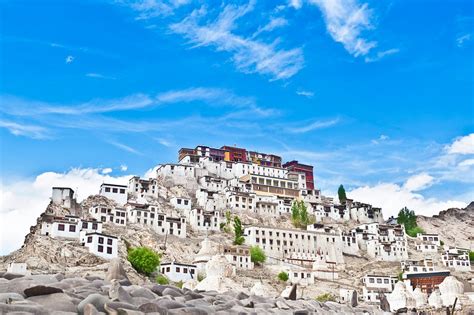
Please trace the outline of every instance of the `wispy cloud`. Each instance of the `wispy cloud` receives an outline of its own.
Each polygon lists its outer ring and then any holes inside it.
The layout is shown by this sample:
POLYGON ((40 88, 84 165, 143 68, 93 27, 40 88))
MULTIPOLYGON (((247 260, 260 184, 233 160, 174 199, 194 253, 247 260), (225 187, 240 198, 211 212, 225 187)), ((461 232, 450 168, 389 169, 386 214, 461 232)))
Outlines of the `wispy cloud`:
POLYGON ((139 20, 146 20, 157 17, 161 17, 171 15, 178 8, 191 2, 190 0, 170 0, 172 1, 160 0, 116 0, 116 3, 131 7, 131 8, 139 13, 136 19, 139 20))
POLYGON ((377 54, 373 57, 366 56, 365 58, 365 62, 369 63, 378 61, 387 56, 393 55, 399 53, 400 50, 396 48, 392 48, 394 49, 390 49, 383 51, 377 52, 377 54))
POLYGON ((85 76, 87 77, 99 79, 116 80, 116 78, 111 76, 107 76, 99 73, 87 73, 85 76))
POLYGON ((288 25, 289 24, 287 19, 280 17, 272 17, 268 23, 262 27, 259 27, 257 31, 252 35, 252 39, 256 37, 262 33, 266 32, 270 32, 278 28, 280 28, 288 25))
POLYGON ((129 152, 138 155, 144 155, 143 153, 129 146, 119 142, 111 140, 110 140, 106 142, 118 148, 127 152, 129 152))
POLYGON ((314 96, 314 92, 305 90, 298 90, 297 89, 296 94, 302 96, 309 98, 312 98, 314 96))
POLYGON ((70 55, 68 55, 65 59, 65 63, 68 64, 72 63, 75 59, 74 56, 70 55))
POLYGON ((174 144, 167 140, 163 138, 156 138, 156 141, 162 145, 166 147, 173 147, 174 145, 174 144))
POLYGON ((171 103, 190 102, 199 101, 214 105, 230 105, 240 107, 256 105, 253 97, 244 97, 236 95, 232 91, 225 89, 196 87, 198 88, 193 88, 178 90, 174 90, 161 93, 156 96, 157 103, 171 103))
POLYGON ((334 119, 328 120, 320 120, 310 123, 307 126, 290 128, 287 130, 292 133, 304 133, 319 129, 327 128, 335 125, 340 121, 339 117, 334 119))
POLYGON ((474 133, 469 134, 469 135, 457 138, 453 143, 446 147, 448 154, 457 154, 461 155, 470 154, 474 154, 474 133))
POLYGON ((461 35, 456 38, 456 42, 458 47, 463 47, 465 43, 471 40, 472 34, 470 33, 465 34, 461 35))
POLYGON ((278 48, 276 40, 271 43, 267 43, 257 40, 238 35, 233 32, 236 27, 236 21, 249 12, 253 10, 253 1, 246 5, 240 6, 226 5, 215 20, 209 22, 209 17, 207 9, 203 7, 194 11, 180 22, 171 25, 170 28, 172 32, 182 35, 185 38, 192 44, 191 48, 204 47, 211 47, 218 51, 223 51, 231 54, 233 63, 239 71, 246 73, 257 73, 268 76, 273 80, 286 79, 291 77, 297 73, 303 68, 304 60, 302 50, 298 48, 287 50, 278 48), (202 20, 206 21, 201 24, 202 20))
POLYGON ((364 56, 368 54, 370 50, 377 46, 377 42, 362 37, 362 33, 373 28, 371 19, 372 15, 372 11, 368 8, 368 4, 359 4, 357 0, 310 0, 310 3, 319 7, 323 14, 326 25, 327 31, 336 42, 342 43, 344 47, 348 52, 356 57, 360 56, 364 56))
POLYGON ((18 136, 23 136, 28 137, 34 139, 44 139, 51 138, 48 129, 40 126, 24 124, 19 123, 5 120, 0 120, 0 128, 4 128, 8 130, 12 134, 18 136))

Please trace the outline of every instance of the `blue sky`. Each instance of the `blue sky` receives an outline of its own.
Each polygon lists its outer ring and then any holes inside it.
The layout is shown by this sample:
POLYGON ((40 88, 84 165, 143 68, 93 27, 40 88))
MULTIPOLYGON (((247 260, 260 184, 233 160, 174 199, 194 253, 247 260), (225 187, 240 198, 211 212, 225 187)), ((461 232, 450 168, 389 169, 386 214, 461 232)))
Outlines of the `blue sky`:
MULTIPOLYGON (((119 177, 131 174, 142 175, 155 164, 176 161, 178 148, 205 144, 213 146, 234 145, 282 155, 285 160, 295 159, 315 165, 316 185, 331 196, 341 182, 357 197, 380 203, 392 210, 400 205, 385 201, 392 198, 420 207, 420 211, 431 212, 447 205, 458 205, 474 199, 473 49, 473 1, 371 1, 343 0, 219 2, 165 1, 1 1, 0 58, 0 99, 1 175, 3 196, 17 196, 17 183, 36 183, 40 175, 49 172, 66 177, 74 170, 92 170, 99 176, 119 177), (383 199, 373 199, 375 193, 383 199)), ((18 209, 4 201, 2 212, 18 209)))

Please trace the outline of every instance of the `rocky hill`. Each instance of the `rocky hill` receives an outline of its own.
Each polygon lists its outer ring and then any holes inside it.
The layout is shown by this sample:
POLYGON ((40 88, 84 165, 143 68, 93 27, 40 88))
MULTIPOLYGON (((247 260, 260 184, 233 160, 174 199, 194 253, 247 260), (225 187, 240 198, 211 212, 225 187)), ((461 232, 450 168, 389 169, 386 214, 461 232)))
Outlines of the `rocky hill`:
POLYGON ((456 246, 464 248, 470 248, 474 241, 473 236, 474 238, 474 200, 467 207, 462 209, 456 208, 451 208, 440 212, 439 214, 432 217, 420 216, 417 217, 417 224, 428 233, 438 233, 445 244, 456 244, 456 246))

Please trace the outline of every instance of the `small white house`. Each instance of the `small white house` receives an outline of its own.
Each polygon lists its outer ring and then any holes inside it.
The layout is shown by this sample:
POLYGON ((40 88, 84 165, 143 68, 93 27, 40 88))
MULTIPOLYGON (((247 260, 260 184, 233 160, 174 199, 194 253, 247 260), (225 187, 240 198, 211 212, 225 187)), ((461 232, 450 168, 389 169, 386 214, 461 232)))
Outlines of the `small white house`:
POLYGON ((115 201, 118 205, 123 205, 128 202, 127 201, 127 193, 128 187, 127 185, 123 185, 109 184, 103 183, 100 187, 100 192, 99 194, 110 199, 115 201))
POLYGON ((79 235, 81 226, 79 217, 71 216, 67 216, 63 217, 45 217, 41 225, 41 235, 50 236, 54 238, 58 238, 79 239, 79 235))
POLYGON ((388 293, 392 292, 397 281, 396 277, 381 275, 367 275, 362 279, 363 285, 363 298, 365 302, 372 303, 380 303, 379 293, 388 293))
POLYGON ((185 281, 192 279, 197 279, 197 269, 196 265, 178 263, 176 262, 169 263, 162 263, 160 266, 160 272, 164 275, 170 280, 174 282, 185 281))
POLYGON ((176 209, 184 211, 189 210, 187 211, 191 210, 191 200, 187 198, 179 197, 172 197, 170 201, 173 207, 176 209))
POLYGON ((416 246, 416 250, 420 252, 427 253, 434 253, 438 252, 438 246, 434 244, 428 243, 423 243, 421 244, 417 244, 416 246))
POLYGON ((417 239, 422 242, 428 244, 439 246, 441 246, 440 238, 438 234, 417 233, 417 239))
POLYGON ((16 263, 12 262, 11 264, 10 262, 7 268, 7 272, 9 273, 23 275, 27 275, 28 273, 27 268, 27 264, 25 263, 16 263))
POLYGON ((289 282, 293 284, 304 285, 311 285, 315 283, 314 276, 313 272, 309 269, 293 269, 288 272, 289 278, 289 282))
POLYGON ((90 253, 94 254, 103 258, 108 259, 116 258, 118 255, 118 241, 117 237, 112 236, 96 232, 89 233, 81 232, 81 242, 84 246, 88 248, 90 253))
POLYGON ((471 270, 471 264, 470 262, 468 253, 465 252, 451 253, 447 250, 442 256, 442 261, 444 266, 459 272, 470 272, 471 270))

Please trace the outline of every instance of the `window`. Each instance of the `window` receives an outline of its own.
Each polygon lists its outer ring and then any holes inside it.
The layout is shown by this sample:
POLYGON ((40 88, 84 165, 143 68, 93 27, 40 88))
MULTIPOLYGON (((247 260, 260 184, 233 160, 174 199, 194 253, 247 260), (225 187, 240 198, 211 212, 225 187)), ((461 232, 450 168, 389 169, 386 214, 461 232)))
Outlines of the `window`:
POLYGON ((110 192, 110 187, 106 187, 105 190, 105 192, 110 192))
POLYGON ((384 279, 384 284, 388 284, 389 282, 389 280, 388 279, 384 279))
POLYGON ((112 254, 112 247, 107 247, 107 254, 112 254))
POLYGON ((74 225, 69 225, 69 232, 75 232, 76 230, 76 226, 74 225))
POLYGON ((108 240, 107 238, 107 243, 108 245, 112 245, 113 241, 110 237, 108 240))
POLYGON ((100 245, 98 247, 98 252, 103 252, 103 247, 104 246, 100 245))
POLYGON ((98 227, 97 223, 93 223, 92 226, 93 229, 97 229, 98 227))
POLYGON ((58 227, 59 232, 60 231, 64 231, 65 229, 65 228, 64 224, 59 224, 58 227))
POLYGON ((176 267, 176 272, 180 272, 180 267, 176 267))
POLYGON ((87 243, 92 243, 92 236, 89 236, 87 239, 87 243))
POLYGON ((125 194, 125 189, 120 189, 120 194, 125 194))
POLYGON ((118 189, 117 188, 113 188, 112 191, 114 193, 118 193, 118 189))
POLYGON ((104 242, 104 238, 103 237, 99 237, 98 239, 98 243, 101 244, 105 243, 104 242))
POLYGON ((374 283, 374 279, 373 278, 369 278, 369 283, 374 283))
POLYGON ((382 279, 377 279, 377 283, 380 284, 382 283, 382 279))
POLYGON ((183 273, 188 273, 188 269, 187 268, 183 268, 183 273))
POLYGON ((83 229, 87 229, 88 225, 88 223, 86 222, 82 222, 82 227, 83 229))

